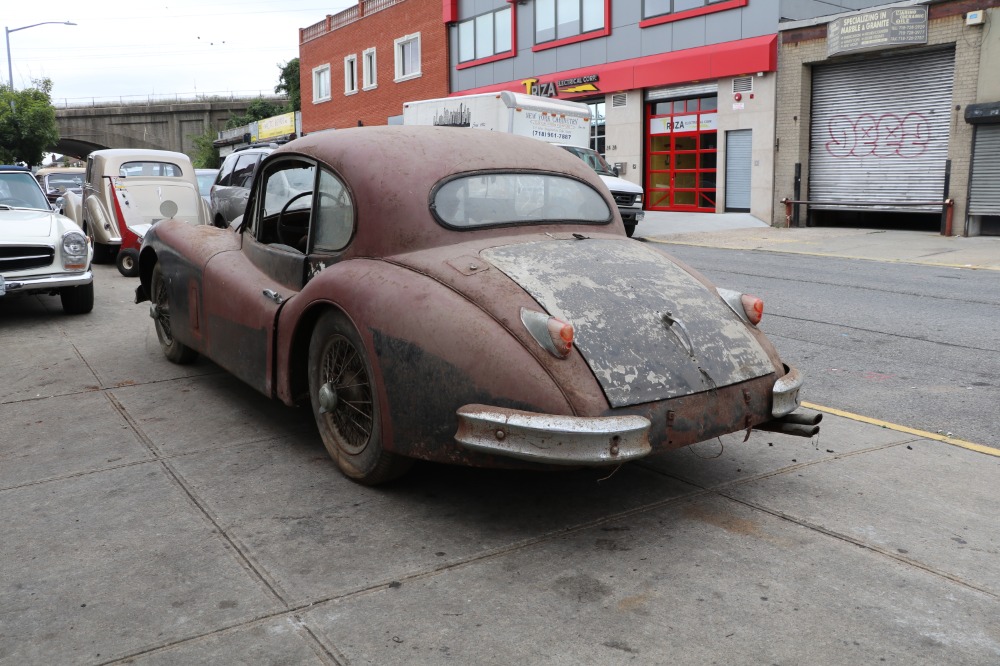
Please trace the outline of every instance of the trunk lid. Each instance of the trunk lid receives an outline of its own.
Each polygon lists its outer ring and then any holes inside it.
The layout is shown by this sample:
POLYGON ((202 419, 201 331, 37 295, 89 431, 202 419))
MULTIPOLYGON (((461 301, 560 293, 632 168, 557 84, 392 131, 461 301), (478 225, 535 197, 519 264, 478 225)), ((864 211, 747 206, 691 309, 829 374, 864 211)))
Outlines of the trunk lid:
POLYGON ((482 251, 480 255, 530 294, 546 312, 572 323, 576 330, 575 344, 598 380, 613 408, 688 395, 726 386, 775 372, 775 368, 742 319, 727 306, 718 294, 661 253, 635 241, 583 238, 576 240, 554 240, 493 247, 482 251))

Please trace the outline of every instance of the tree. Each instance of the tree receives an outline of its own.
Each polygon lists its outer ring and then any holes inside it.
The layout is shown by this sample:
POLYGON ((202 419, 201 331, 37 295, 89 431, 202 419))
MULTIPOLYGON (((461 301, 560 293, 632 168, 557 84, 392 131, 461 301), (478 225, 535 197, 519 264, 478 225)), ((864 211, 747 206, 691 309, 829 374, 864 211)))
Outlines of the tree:
POLYGON ((288 98, 291 111, 301 111, 300 81, 299 58, 295 57, 283 65, 278 65, 280 72, 279 81, 278 85, 274 89, 276 93, 285 93, 288 98))
POLYGON ((244 114, 230 117, 226 124, 226 129, 230 129, 239 127, 250 124, 252 122, 282 114, 288 112, 284 107, 263 98, 257 98, 250 102, 244 114))
POLYGON ((33 87, 16 90, 5 84, 0 84, 0 163, 24 163, 30 166, 41 163, 45 153, 54 150, 59 140, 59 131, 50 95, 53 84, 49 78, 32 81, 33 87))
POLYGON ((221 163, 219 152, 212 142, 217 138, 217 133, 212 127, 208 127, 202 135, 194 136, 193 140, 195 147, 195 153, 192 159, 194 168, 218 168, 221 163))

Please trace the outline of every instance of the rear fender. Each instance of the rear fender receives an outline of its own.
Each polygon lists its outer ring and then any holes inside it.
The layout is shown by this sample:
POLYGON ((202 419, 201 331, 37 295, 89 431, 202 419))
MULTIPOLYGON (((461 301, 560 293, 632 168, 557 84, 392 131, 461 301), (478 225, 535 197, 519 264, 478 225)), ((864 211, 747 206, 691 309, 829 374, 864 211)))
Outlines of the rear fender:
POLYGON ((458 293, 429 278, 399 266, 372 260, 353 260, 326 268, 296 297, 287 302, 279 314, 277 352, 277 386, 279 398, 290 405, 307 397, 308 344, 314 324, 326 309, 337 308, 347 315, 360 333, 373 364, 381 408, 384 448, 417 458, 468 464, 497 463, 488 456, 479 455, 455 444, 454 437, 458 424, 457 409, 471 402, 553 414, 574 414, 570 404, 558 385, 527 349, 492 317, 458 293))

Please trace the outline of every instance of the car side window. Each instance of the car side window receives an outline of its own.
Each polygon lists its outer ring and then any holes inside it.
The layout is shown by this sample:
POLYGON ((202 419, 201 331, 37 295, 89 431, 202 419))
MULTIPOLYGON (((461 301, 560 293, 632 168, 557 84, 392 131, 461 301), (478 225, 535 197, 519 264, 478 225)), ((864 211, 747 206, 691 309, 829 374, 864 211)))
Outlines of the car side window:
POLYGON ((286 251, 292 250, 304 253, 307 247, 312 211, 315 165, 295 158, 270 163, 262 174, 255 194, 253 235, 260 243, 279 246, 286 251))
POLYGON ((229 186, 231 183, 231 179, 235 162, 235 158, 228 157, 224 161, 221 167, 215 184, 222 186, 229 186))
POLYGON ((247 155, 241 155, 237 160, 231 178, 231 185, 237 187, 249 188, 252 182, 253 175, 260 156, 257 154, 249 154, 247 155))
POLYGON ((330 172, 323 170, 319 176, 319 194, 317 201, 313 248, 316 251, 339 251, 347 246, 353 234, 354 228, 354 207, 348 190, 342 181, 330 172))

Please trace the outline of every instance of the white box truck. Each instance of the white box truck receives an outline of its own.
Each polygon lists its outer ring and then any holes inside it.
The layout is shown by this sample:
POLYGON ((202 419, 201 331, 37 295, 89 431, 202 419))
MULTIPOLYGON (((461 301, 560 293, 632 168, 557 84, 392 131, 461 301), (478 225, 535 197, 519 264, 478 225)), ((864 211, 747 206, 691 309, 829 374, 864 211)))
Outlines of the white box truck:
POLYGON ((406 102, 403 106, 403 124, 463 127, 502 132, 535 138, 560 146, 581 158, 591 166, 610 190, 615 200, 629 236, 633 234, 636 224, 644 218, 642 207, 643 191, 641 187, 619 177, 599 153, 590 149, 591 111, 586 104, 505 91, 406 102))

